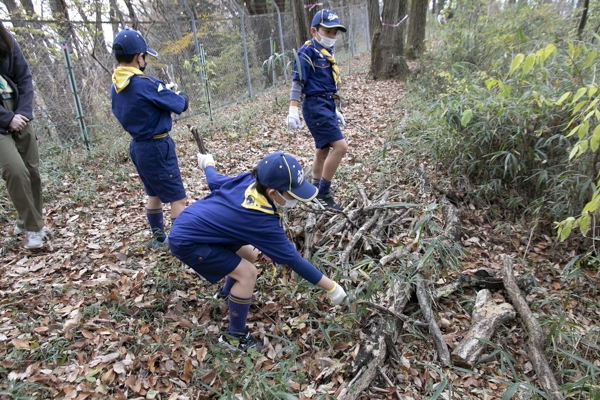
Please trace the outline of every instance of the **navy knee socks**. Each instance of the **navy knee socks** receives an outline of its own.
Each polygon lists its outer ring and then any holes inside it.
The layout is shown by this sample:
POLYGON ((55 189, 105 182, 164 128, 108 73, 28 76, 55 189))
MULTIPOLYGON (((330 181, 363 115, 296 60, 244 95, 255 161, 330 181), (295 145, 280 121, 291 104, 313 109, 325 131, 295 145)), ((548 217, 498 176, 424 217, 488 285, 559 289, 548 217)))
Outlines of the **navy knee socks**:
POLYGON ((160 242, 164 241, 166 237, 164 226, 163 212, 162 208, 156 209, 146 209, 146 213, 147 217, 152 233, 153 238, 160 242))

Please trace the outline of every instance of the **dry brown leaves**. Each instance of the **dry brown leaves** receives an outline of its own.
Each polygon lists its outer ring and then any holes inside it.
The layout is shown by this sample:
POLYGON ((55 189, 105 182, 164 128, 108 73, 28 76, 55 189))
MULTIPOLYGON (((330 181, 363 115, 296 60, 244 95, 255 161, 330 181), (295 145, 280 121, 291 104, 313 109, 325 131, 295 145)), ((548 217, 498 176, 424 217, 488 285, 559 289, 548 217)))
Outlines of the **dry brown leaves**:
MULTIPOLYGON (((24 251, 21 240, 13 236, 14 211, 1 226, 4 252, 0 263, 0 373, 12 382, 38 383, 48 389, 35 392, 39 398, 84 399, 88 398, 207 399, 214 393, 197 383, 201 382, 219 392, 223 387, 223 377, 240 374, 245 362, 236 358, 226 367, 213 359, 214 346, 219 330, 227 324, 226 306, 211 299, 216 287, 209 285, 165 252, 148 249, 149 233, 144 213, 145 195, 126 153, 126 139, 121 150, 112 160, 74 160, 72 172, 59 171, 60 177, 45 178, 47 226, 55 233, 47 248, 40 251, 24 251)), ((268 372, 289 356, 285 339, 297 343, 299 350, 291 370, 304 372, 307 382, 287 381, 287 390, 306 400, 323 392, 336 393, 349 378, 344 376, 344 361, 356 355, 361 341, 360 326, 349 327, 348 340, 337 340, 332 348, 314 346, 323 342, 323 332, 315 322, 332 313, 320 292, 313 291, 318 309, 311 309, 306 295, 295 291, 296 280, 289 270, 276 269, 268 260, 260 261, 261 278, 249 320, 255 334, 266 342, 265 350, 249 367, 268 372)), ((411 175, 416 166, 390 138, 390 132, 397 130, 406 111, 398 107, 404 85, 394 81, 376 82, 360 74, 344 78, 342 110, 348 124, 343 131, 350 148, 334 184, 335 196, 343 204, 348 204, 356 194, 357 182, 372 196, 391 184, 397 184, 400 192, 415 199, 425 206, 436 201, 435 194, 421 194, 411 175), (395 173, 377 169, 383 154, 395 173)), ((185 125, 194 124, 205 134, 206 145, 215 157, 219 172, 234 175, 251 169, 260 158, 273 151, 285 151, 295 154, 304 166, 312 162, 313 141, 306 127, 296 132, 285 128, 286 105, 275 106, 272 93, 268 93, 216 113, 221 128, 207 127, 207 120, 182 120, 173 131, 189 203, 209 192, 196 163, 196 146, 185 125), (248 117, 248 110, 261 110, 248 117)), ((513 228, 510 235, 499 235, 495 229, 499 224, 486 222, 481 211, 467 209, 462 245, 466 246, 465 269, 501 268, 500 253, 524 256, 536 265, 548 265, 553 243, 548 237, 529 236, 529 228, 513 228)), ((420 363, 437 359, 431 342, 415 340, 407 351, 401 351, 393 387, 376 382, 364 398, 391 398, 398 387, 406 398, 420 398, 428 382, 440 382, 436 372, 420 363)), ((439 302, 436 312, 445 341, 452 348, 469 328, 469 314, 461 307, 456 294, 439 302)), ((483 365, 477 375, 450 373, 461 398, 478 398, 486 388, 490 400, 505 386, 484 376, 495 376, 496 360, 483 365)), ((523 337, 506 329, 505 346, 524 366, 523 337)), ((538 270, 545 291, 562 289, 559 278, 545 270, 538 270)), ((387 240, 390 247, 409 243, 406 226, 387 240)), ((589 318, 575 299, 567 306, 582 318, 589 318)), ((457 273, 451 272, 437 284, 450 281, 457 273)))

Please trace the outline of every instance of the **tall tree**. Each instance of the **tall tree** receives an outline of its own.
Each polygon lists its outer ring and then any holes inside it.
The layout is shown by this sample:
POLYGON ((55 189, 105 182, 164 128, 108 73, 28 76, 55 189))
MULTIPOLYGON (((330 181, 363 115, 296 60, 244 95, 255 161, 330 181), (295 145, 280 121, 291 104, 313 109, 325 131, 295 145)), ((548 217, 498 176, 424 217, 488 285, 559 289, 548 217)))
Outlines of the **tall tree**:
POLYGON ((319 10, 313 2, 315 0, 290 0, 290 4, 294 23, 294 32, 296 44, 296 49, 300 48, 306 41, 310 39, 310 25, 313 17, 319 10))
MULTIPOLYGON (((408 66, 404 57, 404 28, 405 24, 400 22, 406 14, 406 0, 387 0, 383 6, 382 17, 382 22, 379 22, 378 27, 373 37, 371 54, 370 75, 375 79, 387 79, 396 78, 403 79, 409 74, 408 66)), ((369 17, 370 22, 373 18, 369 17)))
POLYGON ((380 15, 379 0, 367 0, 367 7, 369 31, 369 38, 373 38, 377 29, 380 25, 380 15))
POLYGON ((81 55, 80 47, 77 39, 77 35, 71 22, 69 17, 68 8, 65 0, 50 0, 49 3, 51 11, 53 16, 57 21, 59 29, 59 34, 71 44, 76 51, 77 55, 81 55))
POLYGON ((408 30, 406 53, 407 59, 415 59, 424 52, 425 48, 426 19, 427 15, 427 0, 412 0, 410 6, 410 10, 409 14, 410 16, 408 30))

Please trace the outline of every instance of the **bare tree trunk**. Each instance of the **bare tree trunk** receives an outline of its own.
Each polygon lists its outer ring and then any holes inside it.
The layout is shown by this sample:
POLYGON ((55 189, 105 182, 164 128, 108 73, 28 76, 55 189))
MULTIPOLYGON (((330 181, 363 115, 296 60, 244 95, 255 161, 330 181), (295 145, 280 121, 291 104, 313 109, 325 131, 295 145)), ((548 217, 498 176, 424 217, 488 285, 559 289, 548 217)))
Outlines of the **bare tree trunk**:
MULTIPOLYGON (((125 0, 125 2, 129 15, 131 22, 131 27, 136 30, 140 30, 140 23, 132 3, 131 0, 125 0)), ((140 32, 143 34, 144 36, 144 32, 140 32)))
POLYGON ((581 17, 580 22, 578 28, 578 36, 580 40, 581 40, 586 23, 588 14, 589 4, 589 0, 585 0, 584 3, 581 17))
POLYGON ((369 25, 369 36, 372 42, 374 37, 377 29, 380 25, 380 15, 379 0, 367 0, 367 6, 369 25))
POLYGON ((406 16, 406 0, 388 0, 384 5, 382 15, 383 23, 379 23, 378 28, 373 36, 371 57, 370 74, 375 79, 382 80, 396 78, 401 79, 405 79, 409 72, 407 63, 404 57, 404 28, 405 24, 399 22, 406 16))
POLYGON ((427 7, 427 0, 412 0, 411 2, 409 15, 410 15, 408 31, 406 54, 408 59, 415 59, 425 51, 425 42, 427 7))
POLYGON ((310 39, 310 26, 313 16, 319 10, 315 7, 310 8, 311 2, 308 0, 291 0, 290 4, 294 23, 294 31, 296 43, 296 49, 299 49, 306 41, 310 39))
POLYGON ((65 0, 50 0, 49 2, 51 11, 54 18, 57 20, 59 28, 59 33, 67 42, 71 44, 72 48, 76 51, 76 54, 81 55, 82 53, 79 44, 77 40, 77 36, 71 23, 66 2, 65 0))

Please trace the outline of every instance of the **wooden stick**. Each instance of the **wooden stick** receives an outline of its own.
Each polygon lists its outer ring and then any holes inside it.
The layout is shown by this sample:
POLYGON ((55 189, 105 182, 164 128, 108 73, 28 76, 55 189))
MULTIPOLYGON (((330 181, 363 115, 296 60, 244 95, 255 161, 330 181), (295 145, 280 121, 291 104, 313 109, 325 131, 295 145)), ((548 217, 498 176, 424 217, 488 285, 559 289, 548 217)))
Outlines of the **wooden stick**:
POLYGON ((504 285, 511 301, 513 305, 523 320, 526 328, 529 334, 529 339, 527 343, 530 358, 537 375, 540 386, 549 396, 551 400, 563 400, 562 394, 558 391, 559 387, 552 371, 543 351, 545 335, 537 319, 531 311, 527 303, 521 294, 514 275, 512 261, 510 257, 506 256, 504 260, 503 277, 504 285))
POLYGON ((425 319, 429 325, 429 331, 432 336, 437 349, 440 360, 443 364, 447 366, 451 365, 449 350, 444 340, 443 340, 441 332, 433 317, 431 309, 429 305, 429 297, 426 291, 422 276, 419 273, 414 276, 416 283, 416 292, 419 303, 425 319))
MULTIPOLYGON (((393 387, 395 386, 387 376, 383 370, 381 366, 378 366, 378 370, 386 382, 389 386, 389 387, 393 387)), ((402 400, 402 398, 399 393, 397 389, 395 391, 396 397, 397 395, 398 400, 402 400)))
MULTIPOLYGON (((382 210, 380 209, 375 212, 372 218, 367 221, 354 235, 348 244, 345 250, 340 257, 340 261, 343 269, 346 271, 350 269, 349 263, 349 259, 355 245, 362 237, 369 228, 379 220, 382 210)), ((383 201, 387 200, 387 196, 385 196, 383 201)))

